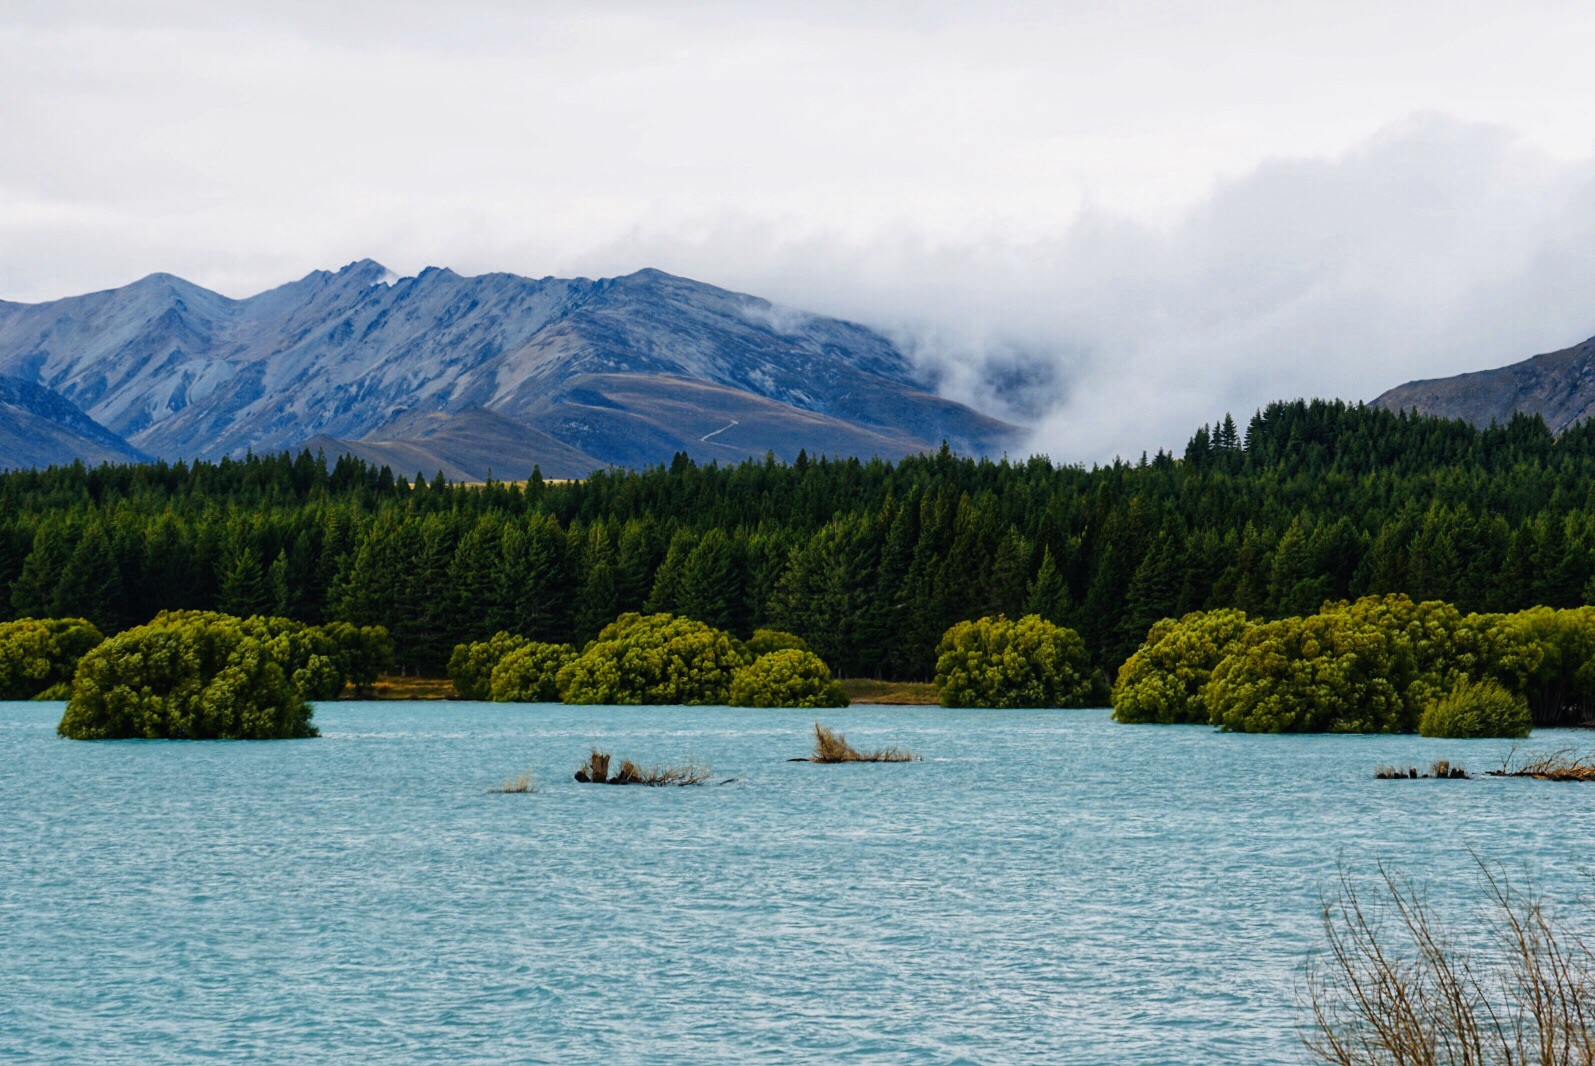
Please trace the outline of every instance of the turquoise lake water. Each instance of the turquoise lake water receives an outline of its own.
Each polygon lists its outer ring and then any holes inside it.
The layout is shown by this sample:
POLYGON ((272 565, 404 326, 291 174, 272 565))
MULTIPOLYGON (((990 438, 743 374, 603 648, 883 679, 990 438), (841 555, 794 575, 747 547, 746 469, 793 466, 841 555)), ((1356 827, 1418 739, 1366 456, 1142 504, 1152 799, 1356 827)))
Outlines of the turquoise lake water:
MULTIPOLYGON (((1473 899, 1470 848, 1532 874, 1552 901, 1575 898, 1595 834, 1595 787, 1516 780, 1375 782, 1375 764, 1450 757, 1477 771, 1495 766, 1510 744, 1397 737, 1250 737, 1199 729, 1115 726, 1104 711, 1001 712, 859 707, 822 714, 857 745, 905 744, 926 756, 921 764, 820 766, 783 760, 808 753, 813 712, 384 702, 320 705, 321 739, 262 743, 69 742, 53 735, 61 704, 0 704, 0 1060, 27 1062, 481 1062, 1298 1063, 1296 991, 1303 960, 1318 938, 1318 896, 1342 861, 1359 870, 1393 859, 1446 904, 1473 899), (644 763, 695 756, 734 783, 682 790, 577 785, 570 775, 591 744, 644 763), (488 789, 530 767, 542 782, 538 795, 492 795, 488 789)), ((1590 735, 1541 730, 1527 745, 1536 750, 1595 740, 1590 735)))

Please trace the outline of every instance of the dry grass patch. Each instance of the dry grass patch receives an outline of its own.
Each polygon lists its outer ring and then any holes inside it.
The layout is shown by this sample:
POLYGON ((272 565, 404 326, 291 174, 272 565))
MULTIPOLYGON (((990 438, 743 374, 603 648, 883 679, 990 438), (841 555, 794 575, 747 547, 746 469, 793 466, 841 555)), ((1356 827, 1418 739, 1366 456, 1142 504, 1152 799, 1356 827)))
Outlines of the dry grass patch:
POLYGON ((814 727, 816 741, 814 751, 807 760, 794 760, 826 764, 850 762, 905 762, 920 761, 920 756, 907 749, 894 746, 880 748, 869 752, 861 752, 848 743, 844 735, 815 722, 814 727))
POLYGON ((864 678, 843 678, 838 681, 851 703, 895 705, 937 705, 939 701, 939 692, 934 682, 895 682, 864 678))
POLYGON ((488 791, 503 794, 527 794, 539 792, 539 787, 532 771, 529 770, 488 791))
POLYGON ((628 759, 623 759, 614 775, 610 776, 609 769, 613 757, 594 748, 575 774, 575 780, 582 783, 622 785, 669 786, 701 785, 712 779, 712 769, 693 761, 673 766, 661 765, 641 766, 628 759))
POLYGON ((358 692, 353 686, 347 687, 342 698, 365 700, 443 700, 460 698, 449 678, 437 678, 389 675, 382 675, 368 691, 358 692))
POLYGON ((1515 748, 1504 761, 1499 769, 1488 772, 1489 776, 1504 777, 1525 777, 1556 781, 1595 781, 1595 753, 1580 754, 1575 748, 1565 748, 1547 753, 1520 756, 1515 748))
POLYGON ((1378 779, 1470 779, 1471 775, 1460 765, 1454 765, 1447 760, 1437 760, 1425 771, 1421 771, 1416 767, 1399 767, 1391 765, 1381 765, 1376 768, 1374 776, 1378 779))

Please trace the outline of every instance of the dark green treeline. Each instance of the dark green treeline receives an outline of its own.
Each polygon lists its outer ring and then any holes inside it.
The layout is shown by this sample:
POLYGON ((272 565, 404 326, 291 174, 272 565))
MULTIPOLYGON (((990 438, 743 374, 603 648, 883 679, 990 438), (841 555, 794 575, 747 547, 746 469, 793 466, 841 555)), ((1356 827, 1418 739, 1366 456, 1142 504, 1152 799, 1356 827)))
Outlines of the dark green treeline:
POLYGON ((539 641, 582 643, 624 611, 672 611, 742 635, 765 626, 798 632, 843 676, 929 677, 936 642, 952 623, 990 615, 1035 613, 1078 630, 1110 677, 1158 618, 1231 605, 1256 618, 1311 614, 1325 600, 1387 591, 1450 601, 1466 612, 1595 603, 1595 428, 1580 426, 1555 439, 1537 417, 1482 431, 1454 422, 1316 401, 1273 404, 1240 432, 1230 418, 1197 432, 1183 454, 1093 468, 962 460, 945 452, 892 464, 851 460, 699 467, 681 456, 667 468, 599 473, 580 483, 462 486, 402 478, 344 457, 329 467, 307 453, 211 463, 62 468, 0 475, 0 614, 45 617, 84 616, 110 632, 180 608, 386 625, 407 667, 440 671, 454 645, 509 630, 539 641))

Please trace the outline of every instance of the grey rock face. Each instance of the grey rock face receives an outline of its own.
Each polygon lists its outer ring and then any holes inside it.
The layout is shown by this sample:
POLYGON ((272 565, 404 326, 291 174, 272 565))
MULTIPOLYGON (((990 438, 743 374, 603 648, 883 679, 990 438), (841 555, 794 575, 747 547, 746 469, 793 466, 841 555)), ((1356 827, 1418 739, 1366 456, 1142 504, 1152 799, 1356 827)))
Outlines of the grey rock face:
POLYGON ((529 279, 503 273, 466 278, 438 267, 399 281, 375 261, 363 260, 334 273, 320 272, 245 300, 232 300, 168 275, 155 275, 123 288, 37 305, 0 304, 0 372, 49 388, 146 453, 166 457, 215 457, 317 444, 370 455, 379 444, 474 475, 522 476, 537 461, 550 476, 574 476, 599 466, 667 461, 676 450, 724 461, 767 451, 896 456, 948 443, 963 452, 987 455, 1014 443, 1016 429, 929 393, 900 352, 886 338, 861 326, 773 306, 765 301, 650 270, 614 279, 529 279))
POLYGON ((1573 347, 1537 356, 1509 366, 1445 378, 1414 381, 1389 390, 1372 401, 1372 406, 1393 410, 1416 410, 1420 413, 1462 419, 1482 428, 1492 421, 1505 422, 1516 412, 1541 415, 1551 430, 1557 433, 1595 413, 1595 337, 1573 347))
POLYGON ((148 458, 119 437, 91 419, 75 406, 49 390, 18 379, 0 376, 0 468, 37 467, 68 463, 77 458, 94 463, 112 461, 137 461, 148 458))

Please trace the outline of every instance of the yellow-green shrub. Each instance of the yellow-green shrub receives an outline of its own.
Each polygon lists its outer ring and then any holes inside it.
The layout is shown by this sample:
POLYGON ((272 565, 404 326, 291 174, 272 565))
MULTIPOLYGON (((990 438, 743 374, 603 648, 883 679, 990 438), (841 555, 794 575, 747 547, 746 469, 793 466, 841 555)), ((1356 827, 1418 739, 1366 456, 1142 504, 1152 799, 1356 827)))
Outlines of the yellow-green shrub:
POLYGON ((666 614, 643 616, 631 612, 605 627, 577 658, 559 671, 558 686, 565 702, 577 704, 724 704, 728 698, 733 671, 750 660, 744 647, 724 632, 697 621, 666 614))
POLYGON ((168 738, 173 739, 273 739, 315 736, 311 708, 262 639, 247 634, 236 619, 197 613, 127 630, 90 651, 79 664, 70 700, 57 731, 74 739, 168 738))
POLYGON ((496 702, 557 702, 560 697, 558 678, 559 672, 576 658, 577 652, 570 644, 525 643, 504 655, 491 672, 489 683, 489 698, 496 702))
POLYGON ((728 702, 734 706, 776 708, 787 707, 792 708, 845 707, 850 703, 840 684, 833 679, 828 665, 812 652, 794 648, 786 648, 763 654, 751 663, 734 670, 728 702))
POLYGON ((1411 649, 1396 634, 1345 612, 1331 612, 1304 618, 1289 618, 1251 627, 1215 667, 1205 693, 1213 723, 1226 730, 1248 732, 1341 732, 1370 733, 1411 731, 1417 715, 1408 713, 1405 691, 1414 674, 1411 649))
POLYGON ((937 649, 936 677, 942 706, 1008 708, 1051 707, 1078 707, 1091 705, 1098 687, 1080 634, 1031 614, 1014 621, 999 617, 959 623, 947 629, 937 649))
POLYGON ((1194 612, 1179 619, 1165 619, 1153 625, 1140 649, 1121 666, 1111 697, 1115 719, 1123 723, 1210 723, 1212 715, 1204 694, 1213 670, 1249 627, 1243 611, 1229 609, 1206 612, 1194 612))
POLYGON ((1527 699, 1492 681, 1464 681, 1457 681, 1452 689, 1429 706, 1420 717, 1418 730, 1423 736, 1441 738, 1520 738, 1528 736, 1533 726, 1527 699))
POLYGON ((492 673, 506 656, 530 643, 528 638, 501 630, 485 641, 455 645, 447 669, 456 691, 462 698, 470 700, 485 700, 490 698, 492 673))
POLYGON ((84 619, 74 618, 38 620, 26 618, 0 624, 0 700, 26 700, 40 698, 64 698, 62 692, 68 686, 82 657, 105 639, 99 630, 84 619))

